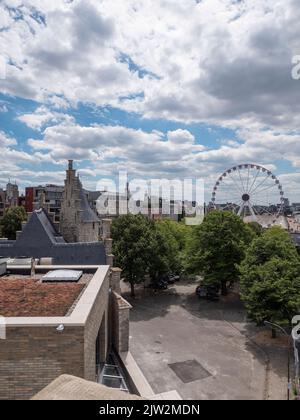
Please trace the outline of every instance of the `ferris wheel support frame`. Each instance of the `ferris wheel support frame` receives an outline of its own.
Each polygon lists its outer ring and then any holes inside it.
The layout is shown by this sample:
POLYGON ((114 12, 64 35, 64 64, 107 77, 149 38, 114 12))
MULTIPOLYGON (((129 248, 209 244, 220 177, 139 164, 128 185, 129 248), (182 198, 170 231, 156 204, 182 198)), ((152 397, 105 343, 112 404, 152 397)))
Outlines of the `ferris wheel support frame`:
MULTIPOLYGON (((262 193, 272 188, 277 187, 279 192, 280 202, 280 208, 274 216, 279 217, 284 207, 284 192, 281 184, 279 180, 272 172, 261 165, 255 164, 239 164, 225 171, 218 179, 214 187, 211 200, 214 208, 217 209, 216 200, 217 193, 225 178, 230 177, 233 182, 233 186, 235 190, 234 194, 239 196, 239 205, 234 204, 235 210, 239 209, 237 213, 241 217, 246 208, 248 208, 254 220, 257 221, 258 219, 255 211, 255 207, 259 207, 263 208, 265 206, 252 204, 252 197, 259 202, 257 198, 255 199, 259 192, 262 193), (241 170, 248 170, 248 175, 246 180, 242 178, 241 170), (250 170, 254 170, 253 169, 257 171, 251 183, 250 178, 250 170), (266 175, 263 179, 259 179, 259 183, 256 185, 257 180, 260 174, 264 174, 266 175), (265 185, 268 180, 273 180, 273 185, 266 187, 265 185), (233 173, 238 173, 237 177, 232 176, 233 173)), ((270 215, 274 215, 270 211, 266 210, 270 215)), ((227 205, 224 209, 229 206, 227 205)))

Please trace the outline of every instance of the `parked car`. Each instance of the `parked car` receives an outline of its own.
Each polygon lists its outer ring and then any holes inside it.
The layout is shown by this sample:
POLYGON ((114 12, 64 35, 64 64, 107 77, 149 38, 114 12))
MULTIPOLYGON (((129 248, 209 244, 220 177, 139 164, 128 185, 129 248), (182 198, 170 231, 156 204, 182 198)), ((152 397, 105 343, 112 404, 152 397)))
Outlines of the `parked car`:
POLYGON ((155 290, 164 290, 168 289, 168 282, 165 280, 161 279, 157 281, 150 284, 149 287, 155 290))
POLYGON ((219 299, 219 288, 215 286, 198 286, 196 290, 196 295, 200 298, 198 299, 203 299, 211 301, 218 301, 219 299))
POLYGON ((163 280, 167 282, 169 283, 167 284, 173 284, 180 280, 180 276, 179 276, 175 274, 168 274, 167 276, 163 277, 163 280))

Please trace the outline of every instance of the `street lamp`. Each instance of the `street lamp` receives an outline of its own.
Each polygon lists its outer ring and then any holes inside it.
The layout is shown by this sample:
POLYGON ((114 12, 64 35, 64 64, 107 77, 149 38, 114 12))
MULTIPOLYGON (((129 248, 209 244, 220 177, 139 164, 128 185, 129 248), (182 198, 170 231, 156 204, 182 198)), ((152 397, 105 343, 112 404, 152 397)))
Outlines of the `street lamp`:
POLYGON ((267 321, 266 321, 263 323, 267 326, 271 326, 272 328, 276 328, 280 330, 288 339, 288 382, 287 399, 290 400, 291 381, 290 370, 290 354, 291 338, 290 334, 288 334, 284 328, 277 324, 267 321))

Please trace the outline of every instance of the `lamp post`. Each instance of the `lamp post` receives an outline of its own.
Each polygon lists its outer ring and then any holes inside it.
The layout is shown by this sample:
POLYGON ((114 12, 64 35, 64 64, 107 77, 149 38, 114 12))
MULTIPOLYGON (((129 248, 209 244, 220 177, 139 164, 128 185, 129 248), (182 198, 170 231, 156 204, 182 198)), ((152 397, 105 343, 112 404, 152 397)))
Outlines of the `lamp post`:
POLYGON ((286 330, 279 325, 268 321, 266 321, 263 323, 267 326, 271 326, 272 328, 276 328, 280 330, 288 339, 288 384, 287 395, 287 399, 290 400, 291 381, 290 370, 290 353, 291 337, 286 331, 286 330))

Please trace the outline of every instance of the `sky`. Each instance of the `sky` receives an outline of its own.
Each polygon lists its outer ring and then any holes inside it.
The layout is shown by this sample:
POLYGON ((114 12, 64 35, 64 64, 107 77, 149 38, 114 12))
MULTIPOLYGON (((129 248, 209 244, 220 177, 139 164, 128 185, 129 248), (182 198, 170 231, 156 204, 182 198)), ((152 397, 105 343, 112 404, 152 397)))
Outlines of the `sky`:
POLYGON ((17 182, 22 190, 28 186, 49 183, 63 184, 67 159, 73 159, 86 188, 94 189, 101 178, 114 178, 119 171, 127 171, 130 177, 190 178, 203 178, 207 196, 221 173, 235 165, 245 163, 259 164, 271 170, 279 177, 287 197, 300 203, 300 80, 292 79, 293 57, 300 54, 300 0, 31 0, 0 0, 0 188, 10 179, 17 182))

